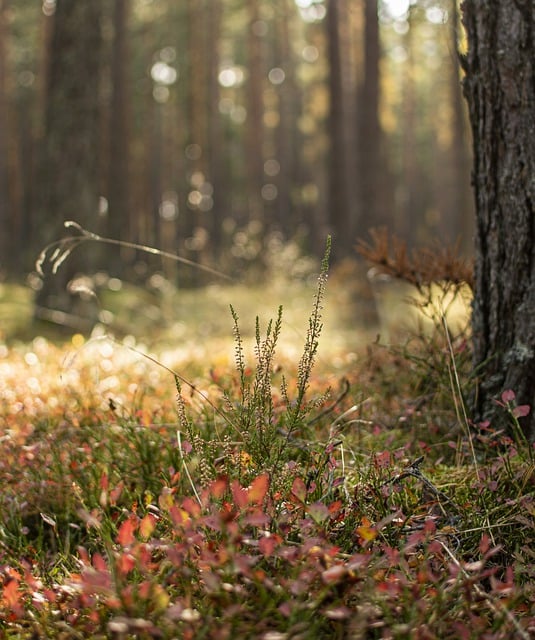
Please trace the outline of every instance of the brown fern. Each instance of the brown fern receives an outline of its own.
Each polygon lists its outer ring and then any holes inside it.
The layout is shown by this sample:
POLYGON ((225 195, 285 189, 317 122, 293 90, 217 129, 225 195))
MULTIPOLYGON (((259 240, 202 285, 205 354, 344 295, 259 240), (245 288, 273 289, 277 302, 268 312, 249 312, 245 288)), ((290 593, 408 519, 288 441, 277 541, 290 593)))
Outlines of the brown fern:
POLYGON ((370 230, 371 243, 360 240, 357 246, 358 253, 384 273, 402 280, 413 285, 420 291, 434 283, 446 282, 456 286, 467 285, 473 289, 473 265, 471 261, 460 256, 457 244, 452 246, 441 246, 437 244, 430 248, 421 248, 408 251, 405 241, 389 233, 385 227, 370 230))

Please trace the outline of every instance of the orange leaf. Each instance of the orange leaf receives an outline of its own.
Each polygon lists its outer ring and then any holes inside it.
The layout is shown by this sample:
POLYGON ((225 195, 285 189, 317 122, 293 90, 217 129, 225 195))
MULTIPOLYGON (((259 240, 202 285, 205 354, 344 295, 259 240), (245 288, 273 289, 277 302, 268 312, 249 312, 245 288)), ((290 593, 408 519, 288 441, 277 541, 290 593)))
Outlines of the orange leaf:
POLYGON ((152 514, 149 513, 141 520, 139 528, 140 534, 145 539, 150 537, 155 528, 156 524, 156 517, 152 514))
POLYGON ((123 553, 117 560, 117 566, 116 564, 118 570, 121 575, 126 575, 135 568, 135 558, 131 554, 127 553, 123 553))
POLYGON ((19 583, 17 579, 12 579, 4 586, 3 591, 3 600, 8 607, 15 607, 19 602, 21 596, 21 592, 19 590, 19 583))
POLYGON ((248 489, 248 500, 249 504, 261 504, 265 497, 269 487, 269 475, 266 473, 264 473, 255 478, 248 489))
POLYGON ((228 478, 225 476, 219 476, 216 480, 211 483, 210 488, 210 495, 215 499, 221 499, 224 495, 228 488, 228 478))
POLYGON ((178 527, 179 526, 184 526, 191 520, 190 516, 187 511, 178 507, 174 504, 169 510, 169 514, 173 522, 174 526, 178 527))
POLYGON ((182 502, 182 508, 188 512, 192 517, 196 517, 200 516, 201 512, 201 507, 197 501, 190 497, 186 497, 182 502))
POLYGON ((371 526, 371 522, 367 517, 363 517, 361 521, 361 525, 356 530, 357 535, 361 538, 364 545, 372 541, 377 537, 378 533, 377 528, 371 526))
POLYGON ((125 546, 131 545, 134 540, 134 533, 137 527, 137 518, 130 517, 120 525, 117 537, 117 541, 120 545, 125 546))
POLYGON ((248 496, 247 492, 237 481, 233 481, 231 485, 231 489, 233 498, 234 506, 238 508, 245 508, 248 504, 248 496))

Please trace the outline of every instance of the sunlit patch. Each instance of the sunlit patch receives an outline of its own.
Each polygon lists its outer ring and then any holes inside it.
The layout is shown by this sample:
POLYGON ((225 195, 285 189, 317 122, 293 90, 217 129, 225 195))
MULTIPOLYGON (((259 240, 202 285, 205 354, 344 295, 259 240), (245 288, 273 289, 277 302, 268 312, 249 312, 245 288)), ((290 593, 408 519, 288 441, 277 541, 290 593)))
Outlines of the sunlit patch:
POLYGON ((179 209, 178 204, 178 197, 177 193, 173 191, 169 191, 164 193, 159 208, 159 214, 162 219, 168 221, 175 220, 178 216, 179 209))
POLYGON ((110 372, 113 370, 114 366, 111 360, 104 358, 99 363, 102 370, 106 372, 110 372))
POLYGON ((32 393, 36 393, 36 394, 41 392, 41 387, 38 379, 34 377, 31 377, 27 379, 27 385, 29 389, 32 393))
POLYGON ((56 0, 43 0, 42 9, 43 14, 48 17, 54 15, 54 14, 56 10, 56 0))
POLYGON ((159 84, 167 86, 171 85, 175 83, 178 77, 178 73, 176 69, 165 62, 161 61, 157 61, 151 68, 151 77, 153 81, 159 84))
POLYGON ((280 122, 280 115, 278 111, 274 110, 269 110, 264 113, 263 118, 264 125, 268 128, 274 128, 278 126, 280 122))
POLYGON ((169 100, 170 94, 169 87, 158 85, 153 88, 153 96, 155 101, 161 104, 165 103, 169 100))
POLYGON ((285 79, 286 75, 283 69, 279 68, 280 67, 275 67, 269 71, 268 76, 269 81, 274 85, 279 85, 283 83, 285 79))
POLYGON ((238 66, 232 66, 230 67, 225 67, 219 72, 218 79, 220 85, 225 88, 235 88, 240 87, 243 83, 245 79, 245 72, 243 68, 238 66))
POLYGON ((430 7, 426 9, 426 16, 427 20, 433 24, 445 24, 448 20, 448 11, 440 6, 435 5, 430 7))
POLYGON ((72 336, 71 341, 72 345, 76 348, 79 348, 83 346, 85 342, 85 337, 81 334, 77 333, 72 336))
POLYGON ((267 201, 271 201, 276 199, 278 195, 278 190, 275 184, 269 183, 262 186, 261 193, 263 199, 267 201))
POLYGON ((303 48, 301 53, 302 57, 306 62, 311 63, 316 62, 319 57, 319 52, 318 48, 312 45, 308 45, 303 48))
POLYGON ((107 358, 111 357, 114 351, 113 346, 111 342, 104 342, 99 345, 99 352, 102 357, 107 358))
POLYGON ((98 212, 100 216, 105 216, 108 214, 109 210, 109 203, 108 199, 103 196, 99 196, 98 212))
POLYGON ((279 174, 280 170, 280 164, 274 157, 265 161, 264 166, 264 171, 266 175, 271 176, 275 176, 279 174))
POLYGON ((384 0, 384 4, 387 11, 390 16, 395 19, 405 16, 409 9, 411 3, 410 0, 384 0))
POLYGON ((25 354, 24 359, 26 363, 30 366, 34 366, 39 363, 39 359, 36 354, 32 352, 29 352, 25 354))

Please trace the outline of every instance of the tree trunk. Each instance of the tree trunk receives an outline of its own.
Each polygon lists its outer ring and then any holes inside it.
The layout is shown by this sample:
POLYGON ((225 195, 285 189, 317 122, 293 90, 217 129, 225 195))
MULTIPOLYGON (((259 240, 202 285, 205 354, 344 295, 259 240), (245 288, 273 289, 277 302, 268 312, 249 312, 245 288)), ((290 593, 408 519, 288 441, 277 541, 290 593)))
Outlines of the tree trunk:
POLYGON ((347 177, 347 148, 346 133, 344 118, 344 93, 342 73, 342 55, 340 37, 340 20, 338 0, 329 0, 327 7, 326 27, 327 31, 327 42, 329 69, 329 98, 330 102, 329 119, 330 150, 329 167, 329 208, 328 217, 330 229, 333 236, 333 251, 331 257, 334 262, 350 254, 354 240, 351 227, 349 193, 347 177))
MULTIPOLYGON (((451 79, 452 125, 452 137, 449 164, 453 175, 449 189, 451 196, 449 211, 452 219, 448 225, 452 242, 459 242, 459 248, 463 254, 471 255, 473 251, 474 219, 474 207, 471 199, 470 180, 470 174, 471 156, 470 152, 466 106, 463 99, 461 80, 458 66, 454 60, 450 67, 451 79)), ((450 18, 451 24, 451 50, 455 52, 459 47, 459 39, 460 19, 456 0, 451 0, 450 18)))
MULTIPOLYGON (((130 239, 129 218, 130 203, 129 198, 129 139, 128 130, 129 120, 128 77, 126 63, 128 58, 127 43, 127 29, 129 10, 129 0, 115 0, 113 14, 114 35, 112 49, 111 71, 112 89, 109 140, 108 194, 109 207, 107 231, 111 237, 119 239, 130 239)), ((113 275, 122 275, 124 268, 120 251, 116 250, 108 254, 107 266, 113 275)))
POLYGON ((379 117, 380 97, 380 63, 381 51, 379 33, 378 4, 377 0, 367 0, 364 4, 364 48, 363 81, 359 88, 357 137, 357 168, 360 185, 360 204, 361 216, 358 233, 361 237, 371 227, 375 227, 389 222, 386 194, 390 182, 386 170, 383 155, 383 136, 379 117))
POLYGON ((223 248, 223 221, 229 214, 228 179, 225 161, 223 124, 219 109, 220 95, 220 87, 218 78, 220 62, 220 45, 223 11, 223 5, 221 0, 212 0, 207 16, 208 24, 207 63, 208 83, 208 147, 209 161, 208 175, 213 191, 213 208, 206 213, 209 218, 208 226, 210 234, 211 260, 217 260, 221 255, 223 248))
MULTIPOLYGON (((464 0, 463 19, 468 39, 468 53, 464 60, 466 75, 464 86, 473 133, 474 161, 473 179, 476 209, 476 253, 473 321, 474 365, 481 377, 475 404, 475 419, 489 420, 495 428, 501 427, 507 418, 504 411, 494 403, 505 389, 514 390, 519 404, 529 404, 535 410, 535 125, 535 76, 534 61, 535 9, 532 0, 464 0)), ((534 410, 520 422, 525 433, 531 440, 535 435, 535 414, 534 410)))
POLYGON ((6 51, 7 23, 6 25, 7 4, 4 0, 0 0, 0 278, 3 271, 11 268, 12 234, 13 230, 10 223, 9 214, 9 198, 8 187, 9 183, 8 168, 8 133, 9 129, 8 122, 7 90, 6 81, 7 74, 6 51))
MULTIPOLYGON (((100 74, 101 30, 100 26, 101 8, 99 0, 88 2, 72 2, 68 0, 57 0, 51 44, 50 62, 47 80, 44 148, 41 163, 39 217, 38 223, 43 245, 61 236, 64 220, 74 220, 92 229, 97 219, 99 191, 98 136, 100 123, 99 94, 100 74)), ((79 297, 68 294, 67 285, 76 273, 86 271, 94 260, 95 246, 76 250, 54 275, 50 264, 46 264, 45 279, 36 299, 37 316, 43 315, 67 324, 79 305, 79 297)))
POLYGON ((246 154, 248 189, 248 206, 249 218, 263 221, 264 207, 261 195, 264 175, 264 126, 263 122, 264 110, 263 100, 264 90, 264 77, 266 73, 264 66, 263 43, 264 33, 259 29, 261 25, 259 5, 259 0, 247 0, 248 23, 247 42, 248 70, 249 76, 247 80, 247 119, 245 124, 246 128, 246 154))

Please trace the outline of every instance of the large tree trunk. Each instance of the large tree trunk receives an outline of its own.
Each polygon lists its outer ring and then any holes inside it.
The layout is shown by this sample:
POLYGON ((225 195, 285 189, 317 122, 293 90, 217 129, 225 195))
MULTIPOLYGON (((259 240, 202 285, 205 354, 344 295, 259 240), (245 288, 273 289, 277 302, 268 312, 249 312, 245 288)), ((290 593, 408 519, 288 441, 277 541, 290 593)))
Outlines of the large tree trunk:
POLYGON ((473 133, 474 155, 474 183, 476 207, 476 255, 473 318, 474 364, 481 377, 475 404, 476 419, 490 419, 493 426, 499 427, 505 418, 504 411, 494 402, 506 388, 515 391, 519 404, 529 404, 534 410, 521 422, 525 434, 532 439, 535 435, 535 81, 534 57, 535 9, 532 0, 464 0, 463 16, 468 38, 468 53, 464 61, 466 73, 465 88, 473 133))
MULTIPOLYGON (((100 22, 101 12, 100 1, 80 2, 57 0, 54 21, 46 93, 45 135, 41 161, 39 216, 38 223, 43 244, 59 237, 65 220, 73 219, 92 229, 97 219, 99 191, 98 134, 100 123, 99 99, 101 36, 100 22)), ((36 298, 36 316, 44 316, 68 324, 77 312, 78 298, 69 294, 66 286, 76 273, 85 271, 90 265, 96 247, 92 246, 88 249, 80 249, 69 258, 56 274, 52 274, 49 263, 41 291, 36 298)))

